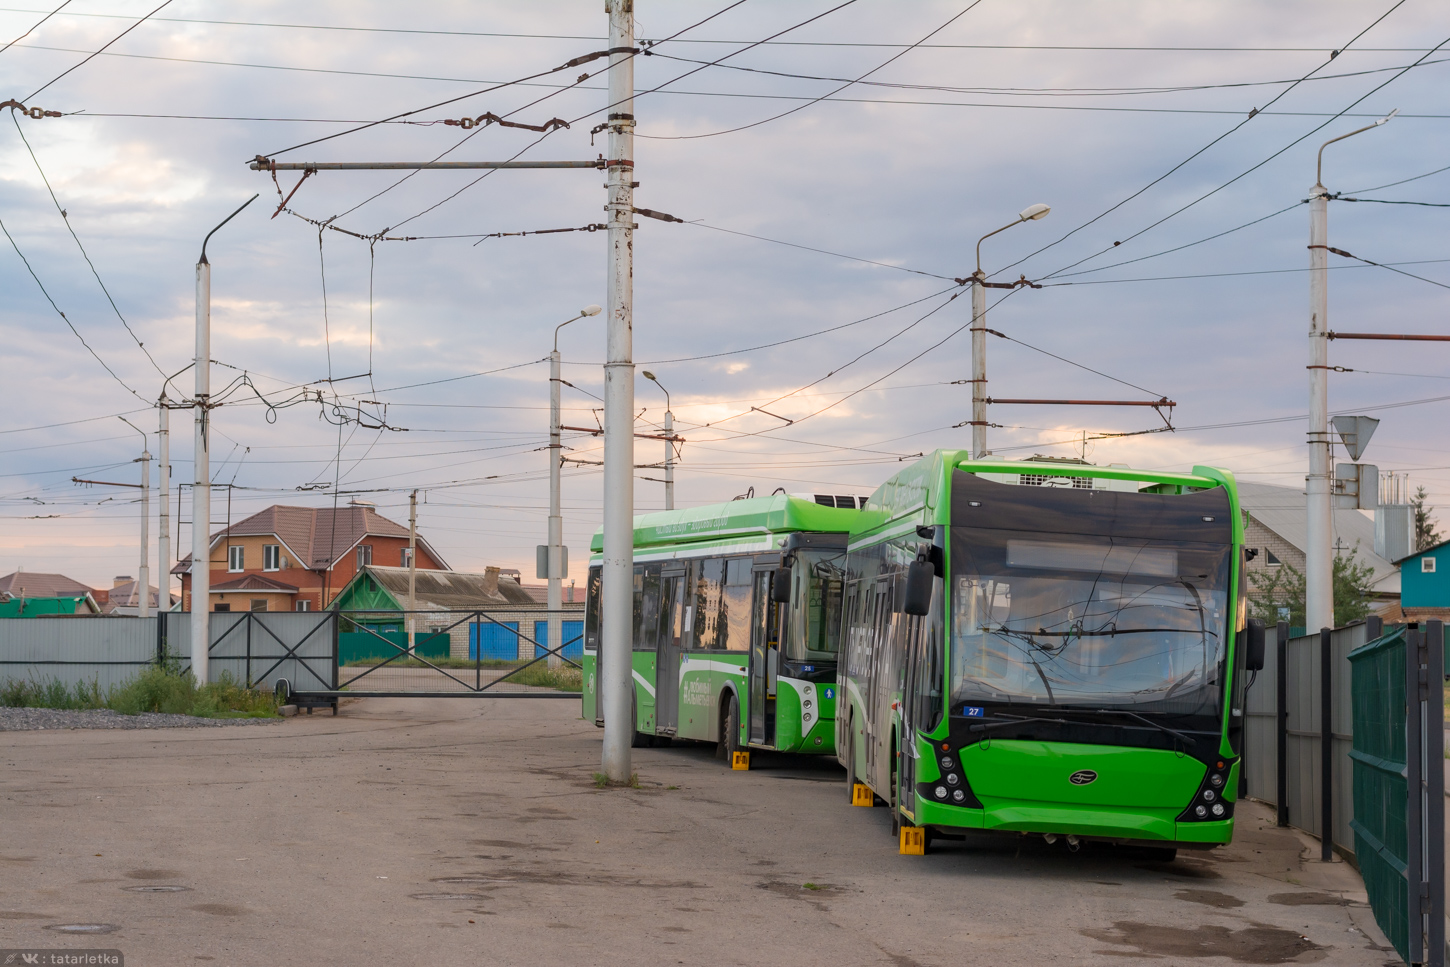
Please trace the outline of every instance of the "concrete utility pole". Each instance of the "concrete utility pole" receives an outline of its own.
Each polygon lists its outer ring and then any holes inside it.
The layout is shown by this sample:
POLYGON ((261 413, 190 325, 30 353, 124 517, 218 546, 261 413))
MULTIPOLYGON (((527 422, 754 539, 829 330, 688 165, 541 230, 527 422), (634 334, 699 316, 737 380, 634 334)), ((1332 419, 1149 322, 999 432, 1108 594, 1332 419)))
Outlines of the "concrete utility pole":
MULTIPOLYGON (((562 451, 561 436, 561 357, 558 348, 559 331, 565 326, 581 318, 597 316, 604 310, 599 305, 588 305, 576 316, 556 326, 550 360, 550 465, 549 469, 550 503, 547 532, 543 577, 547 578, 548 648, 557 649, 562 643, 561 621, 562 597, 561 579, 567 576, 563 549, 560 476, 562 451)), ((547 660, 548 667, 560 667, 563 663, 560 655, 551 653, 547 660)))
POLYGON ((206 255, 206 245, 216 232, 259 196, 255 195, 220 223, 205 237, 196 269, 196 303, 194 425, 194 461, 191 586, 191 669, 198 683, 204 685, 209 682, 210 498, 208 427, 210 405, 210 295, 211 267, 206 255))
POLYGON ((1308 437, 1310 466, 1306 482, 1307 523, 1305 585, 1306 627, 1311 632, 1334 626, 1332 520, 1332 493, 1333 485, 1332 442, 1329 426, 1327 394, 1328 363, 1327 272, 1327 204, 1329 194, 1322 183, 1322 159, 1324 148, 1333 143, 1382 125, 1396 114, 1397 110, 1375 123, 1326 141, 1319 150, 1316 165, 1316 182, 1310 193, 1310 287, 1309 374, 1310 388, 1308 437))
POLYGON ((633 149, 633 0, 608 0, 610 61, 608 92, 608 244, 607 351, 605 369, 605 431, 601 641, 599 694, 603 702, 605 726, 601 763, 603 773, 611 782, 627 782, 631 774, 631 746, 634 732, 631 621, 633 584, 633 442, 634 367, 632 361, 632 193, 634 180, 633 149))
POLYGON ((169 401, 163 388, 158 401, 159 422, 158 433, 158 497, 159 501, 158 538, 158 613, 164 613, 169 610, 170 574, 171 567, 170 548, 170 521, 169 498, 170 472, 169 447, 169 401))
POLYGON ((149 472, 151 456, 146 446, 147 434, 124 417, 119 418, 143 436, 143 453, 137 462, 141 463, 141 514, 140 537, 139 578, 133 586, 133 596, 137 604, 139 617, 146 618, 150 615, 149 600, 149 472))
POLYGON ((643 371, 642 375, 657 385, 666 396, 666 410, 663 423, 663 431, 666 442, 666 450, 664 466, 665 510, 674 510, 674 484, 673 475, 674 459, 673 420, 668 391, 651 371, 643 371))
POLYGON ((972 362, 972 415, 970 424, 972 429, 972 459, 984 459, 987 455, 986 432, 987 428, 986 401, 986 332, 985 321, 986 307, 985 290, 987 283, 980 261, 980 249, 982 240, 1028 220, 1039 220, 1050 212, 1049 205, 1035 204, 1021 212, 1015 221, 981 237, 976 245, 976 269, 972 276, 972 315, 971 338, 972 362))
POLYGON ((408 640, 407 646, 410 657, 415 653, 416 616, 416 555, 417 541, 416 526, 417 504, 417 489, 410 493, 409 538, 409 556, 408 611, 407 626, 408 640))

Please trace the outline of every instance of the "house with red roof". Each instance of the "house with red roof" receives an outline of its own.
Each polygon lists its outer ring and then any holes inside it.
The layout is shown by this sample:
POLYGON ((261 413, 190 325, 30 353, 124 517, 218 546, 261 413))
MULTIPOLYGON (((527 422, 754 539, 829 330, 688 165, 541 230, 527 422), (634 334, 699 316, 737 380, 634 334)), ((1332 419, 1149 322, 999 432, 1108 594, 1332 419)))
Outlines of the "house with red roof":
MULTIPOLYGON (((361 569, 370 565, 408 567, 409 529, 378 514, 373 504, 357 500, 337 509, 273 505, 223 530, 212 538, 210 549, 210 611, 308 611, 325 609, 361 569)), ((449 566, 419 533, 416 568, 445 571, 449 566)), ((172 569, 182 580, 182 610, 191 610, 190 554, 172 569)))

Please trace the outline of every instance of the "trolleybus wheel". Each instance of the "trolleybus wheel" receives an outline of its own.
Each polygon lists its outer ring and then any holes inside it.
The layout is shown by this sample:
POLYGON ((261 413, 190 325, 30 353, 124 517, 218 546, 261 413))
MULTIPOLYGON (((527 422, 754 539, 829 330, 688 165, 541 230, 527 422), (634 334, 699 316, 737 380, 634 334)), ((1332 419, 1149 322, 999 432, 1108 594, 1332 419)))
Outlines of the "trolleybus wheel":
POLYGON ((847 726, 845 748, 846 784, 849 802, 855 805, 855 787, 856 783, 855 766, 853 719, 848 719, 847 726))
POLYGON ((722 733, 717 745, 716 757, 728 762, 733 761, 733 754, 740 750, 738 738, 739 734, 740 720, 738 698, 733 693, 728 696, 725 714, 722 723, 722 733))
POLYGON ((633 728, 631 746, 633 748, 638 748, 645 747, 650 744, 652 737, 637 730, 638 721, 637 708, 637 695, 632 699, 631 710, 631 723, 633 728))

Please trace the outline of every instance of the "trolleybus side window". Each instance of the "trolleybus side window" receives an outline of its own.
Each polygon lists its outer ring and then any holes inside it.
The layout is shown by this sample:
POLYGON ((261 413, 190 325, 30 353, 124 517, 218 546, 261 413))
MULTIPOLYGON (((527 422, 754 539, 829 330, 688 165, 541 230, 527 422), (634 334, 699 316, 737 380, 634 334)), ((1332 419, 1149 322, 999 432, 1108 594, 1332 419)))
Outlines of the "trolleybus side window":
POLYGON ((724 559, 712 558, 697 562, 696 579, 694 592, 693 647, 697 650, 708 650, 720 647, 717 641, 720 606, 724 577, 724 559))
POLYGON ((721 590, 715 648, 746 653, 750 646, 751 582, 752 558, 729 558, 725 562, 725 582, 721 590))
POLYGON ((787 658, 797 661, 834 661, 839 644, 845 574, 844 570, 845 554, 839 551, 801 551, 796 553, 792 573, 792 596, 787 643, 787 658))
POLYGON ((659 595, 661 567, 658 563, 634 566, 634 581, 632 642, 634 650, 655 652, 659 623, 659 595))

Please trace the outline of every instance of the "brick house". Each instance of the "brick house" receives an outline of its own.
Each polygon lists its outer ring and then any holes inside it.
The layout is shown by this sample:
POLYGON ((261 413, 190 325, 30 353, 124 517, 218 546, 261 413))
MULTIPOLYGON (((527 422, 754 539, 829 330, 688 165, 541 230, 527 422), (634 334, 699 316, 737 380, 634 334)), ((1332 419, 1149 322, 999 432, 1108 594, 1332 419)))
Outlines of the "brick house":
MULTIPOLYGON (((220 611, 311 611, 325 608, 362 568, 374 564, 398 567, 408 565, 408 528, 379 515, 371 503, 357 501, 336 509, 274 505, 225 529, 212 538, 210 553, 210 609, 220 611)), ((433 570, 447 569, 447 565, 420 533, 417 543, 417 568, 433 570)), ((182 610, 191 610, 190 555, 172 569, 182 580, 182 610)))

